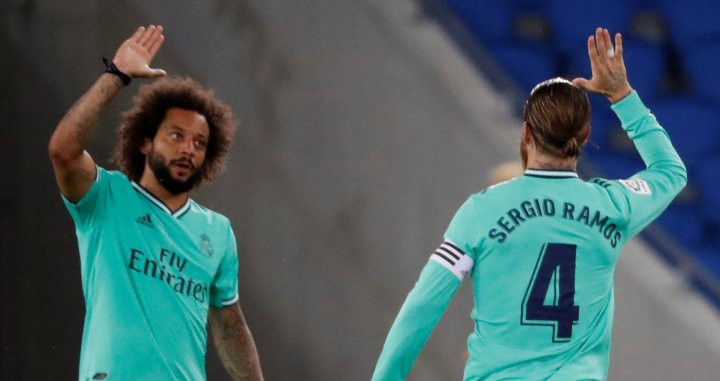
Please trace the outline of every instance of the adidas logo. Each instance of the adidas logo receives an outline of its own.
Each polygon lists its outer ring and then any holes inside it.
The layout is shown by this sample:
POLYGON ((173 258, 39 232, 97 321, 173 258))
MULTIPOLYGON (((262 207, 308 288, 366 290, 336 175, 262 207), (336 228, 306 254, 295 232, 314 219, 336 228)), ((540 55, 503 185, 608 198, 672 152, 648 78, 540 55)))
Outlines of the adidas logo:
POLYGON ((154 228, 154 225, 151 218, 150 214, 147 214, 136 218, 135 221, 140 224, 150 228, 154 228))

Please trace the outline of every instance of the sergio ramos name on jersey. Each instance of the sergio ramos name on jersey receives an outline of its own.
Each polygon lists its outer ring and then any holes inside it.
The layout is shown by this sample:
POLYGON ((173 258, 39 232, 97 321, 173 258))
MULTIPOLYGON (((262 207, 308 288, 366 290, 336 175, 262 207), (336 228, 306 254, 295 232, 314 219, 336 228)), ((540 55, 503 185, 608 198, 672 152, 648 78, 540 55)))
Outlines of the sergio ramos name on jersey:
POLYGON ((499 217, 496 222, 497 228, 493 228, 488 231, 488 237, 495 240, 499 243, 504 243, 509 236, 521 225, 527 221, 537 218, 559 218, 584 224, 591 228, 596 228, 598 233, 609 242, 613 249, 623 237, 616 224, 609 221, 609 217, 599 211, 583 205, 576 205, 571 202, 563 202, 560 209, 556 206, 556 202, 551 199, 533 199, 523 201, 515 208, 511 208, 499 217))

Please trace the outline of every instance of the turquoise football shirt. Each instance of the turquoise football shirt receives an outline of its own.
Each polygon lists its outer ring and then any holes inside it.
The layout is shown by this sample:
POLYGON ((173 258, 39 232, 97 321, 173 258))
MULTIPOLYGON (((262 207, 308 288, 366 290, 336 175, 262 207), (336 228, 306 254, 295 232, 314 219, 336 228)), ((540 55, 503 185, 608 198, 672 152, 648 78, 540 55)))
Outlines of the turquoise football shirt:
POLYGON ((470 314, 475 327, 468 339, 469 358, 465 370, 465 380, 603 380, 607 378, 613 310, 613 275, 618 256, 624 244, 660 214, 685 185, 687 180, 685 167, 673 148, 667 135, 634 91, 629 96, 612 106, 648 168, 625 180, 595 179, 583 182, 574 172, 529 169, 521 176, 472 195, 457 212, 445 234, 445 242, 432 254, 417 283, 408 296, 389 333, 372 380, 401 380, 406 377, 435 325, 442 315, 462 280, 471 274, 475 306, 470 314))
POLYGON ((79 375, 79 380, 205 380, 206 323, 209 306, 224 307, 238 301, 237 279, 238 263, 236 244, 228 219, 190 200, 175 212, 138 184, 130 181, 123 173, 98 168, 96 181, 86 195, 76 204, 63 199, 75 223, 80 253, 82 284, 86 305, 79 375))

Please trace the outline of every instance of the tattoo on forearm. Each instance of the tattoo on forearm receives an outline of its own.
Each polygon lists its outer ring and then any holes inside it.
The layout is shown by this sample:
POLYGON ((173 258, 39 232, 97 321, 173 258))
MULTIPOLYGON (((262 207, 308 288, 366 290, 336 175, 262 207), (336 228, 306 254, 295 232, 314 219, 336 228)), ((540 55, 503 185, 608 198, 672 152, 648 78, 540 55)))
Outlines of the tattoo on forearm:
POLYGON ((245 327, 245 324, 242 318, 236 314, 229 314, 229 316, 223 319, 222 326, 222 339, 227 340, 236 338, 242 335, 245 327))
POLYGON ((67 132, 74 132, 74 137, 79 146, 84 148, 89 144, 92 134, 98 123, 101 112, 115 95, 118 90, 117 84, 110 82, 99 82, 94 85, 96 88, 92 88, 77 101, 66 114, 60 125, 71 127, 74 131, 67 132))
POLYGON ((82 147, 86 147, 89 143, 91 138, 97 122, 97 118, 85 117, 87 118, 81 118, 76 126, 76 137, 77 141, 82 147))
MULTIPOLYGON (((86 105, 86 109, 82 110, 80 105, 76 104, 71 110, 70 115, 75 116, 76 128, 76 136, 78 143, 85 147, 89 144, 92 134, 98 123, 101 111, 109 101, 112 93, 106 85, 100 84, 100 90, 101 98, 96 102, 86 105)), ((83 102, 82 98, 78 103, 83 102)))
POLYGON ((236 380, 262 380, 259 362, 253 340, 242 314, 239 310, 228 309, 219 311, 211 316, 211 321, 213 328, 216 347, 219 355, 229 374, 236 380))

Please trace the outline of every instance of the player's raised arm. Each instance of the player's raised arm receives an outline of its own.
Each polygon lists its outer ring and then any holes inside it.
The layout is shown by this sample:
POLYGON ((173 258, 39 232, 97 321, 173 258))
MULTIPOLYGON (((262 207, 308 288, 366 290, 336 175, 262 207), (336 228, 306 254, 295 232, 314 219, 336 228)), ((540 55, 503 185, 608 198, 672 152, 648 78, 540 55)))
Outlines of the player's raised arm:
POLYGON ((64 196, 73 202, 79 201, 89 190, 96 176, 95 162, 85 150, 99 119, 99 115, 129 79, 137 77, 156 77, 166 75, 163 70, 149 68, 149 65, 162 44, 164 39, 162 26, 141 27, 119 47, 112 62, 108 62, 108 69, 78 101, 71 108, 57 126, 49 142, 49 152, 58 185, 64 196))
POLYGON ((639 172, 628 179, 617 182, 610 190, 625 199, 628 219, 628 229, 630 236, 639 232, 662 212, 687 183, 687 171, 681 159, 672 145, 667 133, 629 85, 623 58, 622 36, 616 33, 614 50, 609 33, 606 29, 597 28, 596 35, 588 37, 588 50, 593 77, 589 80, 581 78, 575 79, 573 83, 590 91, 606 95, 613 103, 611 107, 621 121, 622 127, 633 141, 646 166, 646 170, 639 172))

